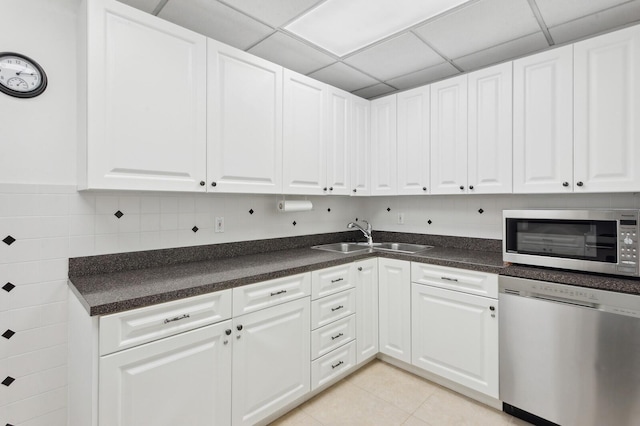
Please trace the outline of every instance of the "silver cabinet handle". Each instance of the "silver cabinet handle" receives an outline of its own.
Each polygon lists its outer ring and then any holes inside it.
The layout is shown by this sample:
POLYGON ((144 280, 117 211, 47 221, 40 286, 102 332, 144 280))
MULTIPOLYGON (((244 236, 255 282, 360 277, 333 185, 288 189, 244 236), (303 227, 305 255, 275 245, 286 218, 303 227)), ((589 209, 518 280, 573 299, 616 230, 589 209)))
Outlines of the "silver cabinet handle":
POLYGON ((170 323, 171 322, 178 321, 183 319, 190 318, 190 316, 189 314, 186 314, 172 318, 166 319, 164 320, 164 324, 170 323))
POLYGON ((441 279, 443 280, 455 282, 458 282, 458 279, 454 278, 453 278, 442 276, 441 279))
POLYGON ((338 367, 343 364, 345 363, 343 361, 339 361, 337 364, 333 365, 332 364, 332 369, 334 369, 338 367))
POLYGON ((343 333, 339 333, 338 335, 334 336, 331 337, 332 340, 334 340, 343 336, 343 333))
POLYGON ((339 306, 335 308, 331 308, 332 313, 333 312, 343 308, 345 307, 342 305, 339 306))
POLYGON ((284 290, 282 290, 275 292, 271 292, 270 295, 273 296, 286 293, 288 291, 284 290))
POLYGON ((337 278, 339 279, 331 280, 331 283, 334 283, 339 282, 345 280, 342 278, 337 278))

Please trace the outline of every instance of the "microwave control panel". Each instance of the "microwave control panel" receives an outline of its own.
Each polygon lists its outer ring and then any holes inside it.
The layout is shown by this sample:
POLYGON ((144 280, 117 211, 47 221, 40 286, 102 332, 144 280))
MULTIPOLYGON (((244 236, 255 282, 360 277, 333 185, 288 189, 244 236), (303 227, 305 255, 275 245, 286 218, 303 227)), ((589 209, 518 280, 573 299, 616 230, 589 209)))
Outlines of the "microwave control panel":
POLYGON ((619 255, 618 269, 622 272, 636 272, 639 258, 640 255, 638 243, 638 231, 637 220, 625 220, 620 220, 618 241, 619 255))

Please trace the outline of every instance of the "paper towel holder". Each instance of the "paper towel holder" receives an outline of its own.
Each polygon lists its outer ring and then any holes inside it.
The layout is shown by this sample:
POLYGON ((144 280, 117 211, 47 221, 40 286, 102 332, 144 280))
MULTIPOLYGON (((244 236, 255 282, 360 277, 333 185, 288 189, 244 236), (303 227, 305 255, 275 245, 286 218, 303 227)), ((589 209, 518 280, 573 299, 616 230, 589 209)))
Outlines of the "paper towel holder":
POLYGON ((279 212, 294 212, 311 211, 313 208, 313 203, 309 200, 287 200, 283 199, 278 201, 276 207, 279 212))

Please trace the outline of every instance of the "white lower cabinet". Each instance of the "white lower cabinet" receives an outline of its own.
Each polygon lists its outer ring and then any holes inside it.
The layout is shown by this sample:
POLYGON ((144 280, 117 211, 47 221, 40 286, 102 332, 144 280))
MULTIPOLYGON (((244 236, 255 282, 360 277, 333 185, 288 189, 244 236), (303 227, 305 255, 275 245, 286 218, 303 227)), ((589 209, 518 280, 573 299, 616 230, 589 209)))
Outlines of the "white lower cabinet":
POLYGON ((196 426, 227 425, 231 422, 231 365, 232 350, 226 330, 230 330, 231 320, 194 330, 105 356, 99 359, 99 424, 107 426, 174 425, 179 424, 196 426))
POLYGON ((233 382, 232 399, 233 425, 253 425, 309 392, 310 388, 310 312, 309 297, 304 298, 238 317, 233 319, 233 382))
POLYGON ((384 258, 378 258, 379 270, 379 352, 408 363, 411 363, 411 315, 410 262, 384 258))
POLYGON ((321 386, 340 376, 351 368, 356 365, 356 342, 353 341, 312 362, 312 389, 316 389, 321 386))
POLYGON ((357 363, 360 364, 376 356, 379 352, 378 319, 378 259, 374 258, 357 262, 354 264, 355 272, 356 298, 356 337, 357 363))

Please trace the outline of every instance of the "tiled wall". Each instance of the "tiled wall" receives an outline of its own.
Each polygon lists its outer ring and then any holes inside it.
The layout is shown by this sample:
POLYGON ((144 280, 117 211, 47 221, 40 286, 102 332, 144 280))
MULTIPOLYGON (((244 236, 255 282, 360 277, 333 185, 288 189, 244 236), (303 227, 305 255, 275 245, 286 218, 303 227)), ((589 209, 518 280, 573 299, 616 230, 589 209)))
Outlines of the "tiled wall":
POLYGON ((102 193, 78 193, 73 186, 14 184, 0 184, 0 383, 0 425, 58 426, 66 425, 67 341, 66 307, 68 258, 80 256, 257 239, 342 231, 356 215, 357 205, 346 197, 309 197, 315 207, 311 212, 279 213, 276 209, 277 196, 227 195, 124 192, 102 193), (214 233, 215 216, 225 216, 225 233, 214 233))

